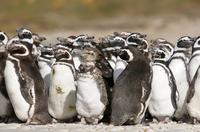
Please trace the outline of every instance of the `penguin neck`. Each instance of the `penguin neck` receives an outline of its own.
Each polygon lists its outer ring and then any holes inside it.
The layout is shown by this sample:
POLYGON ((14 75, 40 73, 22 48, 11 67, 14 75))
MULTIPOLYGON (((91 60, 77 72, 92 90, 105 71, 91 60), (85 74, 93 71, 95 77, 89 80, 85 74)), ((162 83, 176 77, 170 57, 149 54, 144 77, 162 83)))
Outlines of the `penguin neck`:
POLYGON ((198 54, 200 54, 200 47, 196 48, 194 48, 192 49, 192 53, 193 55, 198 54))
POLYGON ((168 63, 166 61, 162 60, 154 60, 154 63, 158 63, 166 65, 168 63))

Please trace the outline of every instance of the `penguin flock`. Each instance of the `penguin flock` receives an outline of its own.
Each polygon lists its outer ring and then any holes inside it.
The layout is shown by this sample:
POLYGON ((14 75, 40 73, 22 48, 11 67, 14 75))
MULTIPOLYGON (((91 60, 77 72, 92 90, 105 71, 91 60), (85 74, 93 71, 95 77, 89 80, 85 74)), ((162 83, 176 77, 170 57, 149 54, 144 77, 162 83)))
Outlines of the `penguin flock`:
POLYGON ((97 124, 102 122, 118 126, 121 125, 130 125, 144 123, 151 121, 164 122, 172 121, 192 123, 200 122, 200 37, 196 37, 184 36, 178 39, 175 45, 162 38, 158 38, 149 42, 147 40, 147 35, 134 32, 115 32, 96 41, 94 36, 83 35, 73 36, 69 36, 65 38, 57 37, 58 42, 54 44, 45 44, 46 38, 38 35, 25 28, 16 29, 16 36, 9 38, 6 33, 0 30, 0 122, 8 123, 13 122, 22 122, 28 124, 45 124, 59 122, 80 122, 86 124, 97 124))

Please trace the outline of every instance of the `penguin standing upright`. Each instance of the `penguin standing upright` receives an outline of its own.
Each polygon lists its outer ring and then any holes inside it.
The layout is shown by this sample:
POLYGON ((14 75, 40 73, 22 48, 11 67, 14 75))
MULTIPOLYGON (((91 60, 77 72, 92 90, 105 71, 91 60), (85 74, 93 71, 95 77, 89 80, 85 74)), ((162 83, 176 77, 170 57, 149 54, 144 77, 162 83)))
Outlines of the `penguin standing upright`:
MULTIPOLYGON (((129 124, 136 124, 141 123, 144 117, 150 96, 151 89, 150 85, 151 75, 150 73, 151 71, 149 63, 150 62, 148 58, 143 55, 137 48, 132 47, 128 47, 127 50, 129 50, 131 54, 132 52, 132 57, 128 57, 129 63, 129 64, 125 69, 119 76, 117 79, 113 89, 111 107, 112 112, 111 115, 111 124, 116 125, 122 125, 126 123, 129 124)), ((123 53, 119 53, 124 60, 123 56, 128 54, 126 53, 128 52, 118 50, 123 53)))
POLYGON ((195 123, 200 122, 200 106, 199 104, 200 100, 199 95, 200 97, 200 66, 199 66, 196 73, 195 74, 192 81, 191 80, 191 84, 188 92, 187 101, 187 109, 188 113, 191 118, 193 123, 195 123))
POLYGON ((74 117, 76 116, 76 106, 75 108, 76 97, 75 74, 75 70, 73 60, 73 58, 70 52, 71 49, 67 49, 69 48, 57 45, 54 48, 54 56, 56 60, 54 64, 52 66, 51 79, 51 83, 49 91, 48 106, 48 110, 51 116, 59 121, 69 121, 74 117))
POLYGON ((81 56, 81 65, 80 65, 77 77, 77 83, 76 102, 76 106, 77 112, 81 119, 81 120, 86 122, 90 124, 96 124, 103 118, 104 112, 108 103, 108 101, 106 89, 106 85, 103 78, 103 74, 110 74, 110 67, 107 67, 104 63, 101 58, 101 54, 102 54, 99 50, 93 47, 86 46, 85 48, 84 46, 81 56), (96 68, 99 67, 101 68, 96 68))
POLYGON ((33 47, 32 43, 33 41, 31 36, 32 36, 31 32, 23 29, 23 33, 18 33, 20 40, 18 41, 14 41, 12 44, 8 45, 8 56, 6 62, 4 73, 7 92, 10 99, 16 115, 20 120, 29 123, 43 124, 50 123, 52 119, 51 118, 48 113, 47 98, 47 94, 44 87, 44 83, 35 62, 33 58, 34 58, 32 52, 33 47))
POLYGON ((148 109, 151 115, 159 121, 167 121, 167 119, 172 117, 176 109, 176 104, 175 100, 176 96, 176 85, 175 85, 173 77, 168 67, 167 66, 167 61, 170 59, 171 55, 171 49, 174 49, 172 48, 167 48, 172 46, 169 42, 156 40, 159 43, 150 49, 152 49, 151 53, 152 55, 153 64, 152 65, 152 72, 151 91, 151 96, 149 104, 148 109))
POLYGON ((52 60, 54 56, 53 53, 53 49, 51 47, 47 46, 41 46, 43 47, 39 46, 41 47, 37 47, 40 53, 40 54, 37 58, 37 64, 39 68, 40 73, 43 79, 46 86, 45 88, 47 88, 47 92, 50 86, 50 76, 51 72, 52 60))
POLYGON ((195 41, 192 47, 192 55, 188 65, 189 79, 190 83, 192 82, 193 78, 196 73, 197 70, 200 65, 200 36, 196 37, 198 38, 194 38, 195 40, 193 41, 195 41))
POLYGON ((10 117, 14 116, 14 113, 13 108, 7 93, 5 83, 4 76, 4 72, 5 66, 7 55, 6 46, 8 41, 8 37, 5 32, 0 31, 0 122, 8 122, 10 117))
POLYGON ((184 37, 179 38, 173 54, 169 61, 169 63, 168 65, 174 77, 177 90, 179 97, 180 98, 176 99, 177 108, 174 116, 175 116, 176 119, 182 119, 187 115, 186 104, 186 99, 189 88, 189 78, 187 66, 187 60, 186 55, 187 49, 191 47, 194 42, 192 38, 188 36, 184 36, 184 37))

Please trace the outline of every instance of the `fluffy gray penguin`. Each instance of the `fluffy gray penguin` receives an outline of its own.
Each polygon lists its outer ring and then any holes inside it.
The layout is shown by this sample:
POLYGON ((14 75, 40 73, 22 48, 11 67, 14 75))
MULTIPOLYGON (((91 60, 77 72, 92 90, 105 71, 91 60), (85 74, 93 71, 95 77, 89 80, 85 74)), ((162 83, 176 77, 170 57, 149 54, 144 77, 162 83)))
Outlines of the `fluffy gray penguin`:
MULTIPOLYGON (((81 65, 80 65, 77 77, 77 83, 76 102, 76 106, 77 112, 82 122, 85 122, 91 124, 96 124, 103 118, 104 112, 108 103, 106 88, 106 87, 102 74, 107 74, 110 70, 106 68, 108 67, 105 67, 101 69, 97 68, 96 63, 102 63, 101 61, 97 61, 101 59, 101 52, 97 49, 93 47, 90 47, 86 46, 85 48, 84 46, 81 56, 81 65)), ((101 64, 97 64, 101 67, 102 67, 101 64)))
POLYGON ((7 92, 11 102, 14 109, 14 111, 19 120, 20 120, 24 122, 36 124, 45 124, 50 123, 52 119, 51 118, 48 113, 47 98, 47 92, 45 91, 43 79, 42 78, 37 67, 33 58, 32 50, 32 46, 34 45, 28 42, 32 42, 31 33, 29 32, 24 32, 24 33, 26 37, 20 41, 14 41, 12 44, 8 45, 8 56, 6 62, 4 73, 7 92))
POLYGON ((184 36, 184 37, 179 38, 175 48, 172 56, 169 61, 169 63, 168 65, 174 77, 176 86, 177 88, 177 92, 179 93, 179 97, 176 101, 177 107, 174 117, 178 120, 184 120, 184 117, 185 119, 187 115, 186 102, 186 98, 188 93, 189 87, 189 78, 187 64, 187 59, 186 55, 187 51, 192 45, 194 43, 193 38, 192 38, 188 36, 184 36))
MULTIPOLYGON (((148 58, 143 55, 137 48, 132 47, 128 47, 127 50, 129 50, 132 54, 132 58, 129 58, 129 64, 126 68, 120 75, 117 79, 117 80, 114 86, 112 95, 111 106, 112 113, 111 114, 111 124, 115 125, 132 124, 137 124, 141 123, 144 117, 147 108, 151 90, 150 84, 151 76, 151 71, 149 63, 150 62, 148 58)), ((121 55, 126 54, 127 53, 122 51, 121 55)))
POLYGON ((51 82, 49 91, 48 106, 48 110, 51 116, 59 121, 67 121, 69 122, 72 118, 76 116, 76 109, 75 105, 76 101, 76 95, 75 76, 76 74, 72 56, 68 47, 64 47, 63 45, 56 45, 54 48, 54 56, 56 60, 54 64, 52 65, 51 78, 51 82))
POLYGON ((176 109, 176 100, 175 102, 176 94, 176 87, 173 76, 171 72, 167 66, 167 62, 170 58, 172 54, 173 46, 167 41, 163 39, 159 39, 155 40, 156 44, 151 47, 152 61, 153 59, 152 66, 152 71, 151 90, 151 96, 149 104, 148 109, 151 115, 159 121, 168 121, 168 119, 172 117, 176 109))

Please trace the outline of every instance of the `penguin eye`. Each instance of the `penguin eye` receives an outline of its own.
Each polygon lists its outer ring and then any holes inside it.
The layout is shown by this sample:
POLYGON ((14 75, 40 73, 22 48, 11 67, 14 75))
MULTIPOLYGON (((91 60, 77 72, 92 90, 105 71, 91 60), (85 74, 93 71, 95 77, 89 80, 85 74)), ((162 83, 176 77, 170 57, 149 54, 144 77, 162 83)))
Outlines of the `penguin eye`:
POLYGON ((0 40, 4 40, 5 38, 5 36, 1 34, 0 36, 0 40))
POLYGON ((200 41, 198 41, 199 46, 200 45, 200 41))

